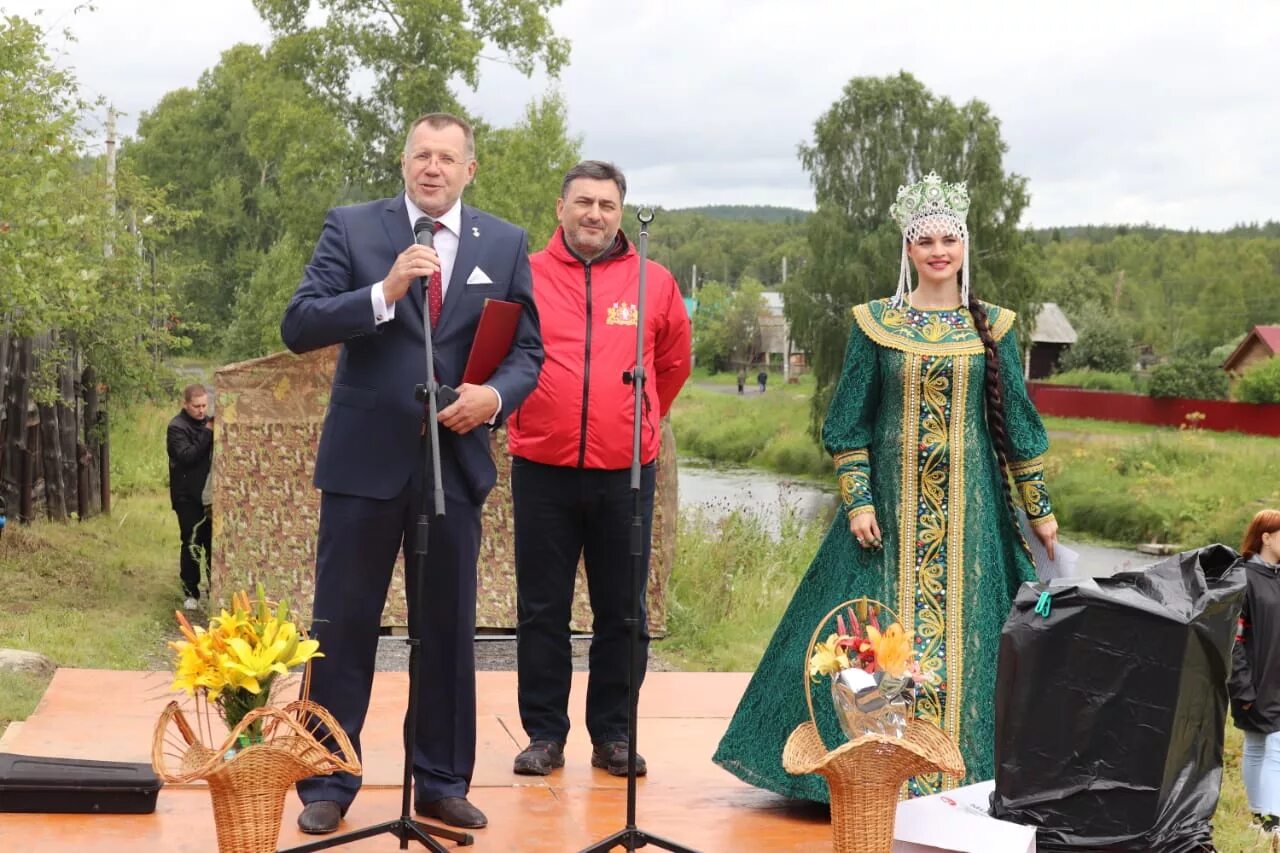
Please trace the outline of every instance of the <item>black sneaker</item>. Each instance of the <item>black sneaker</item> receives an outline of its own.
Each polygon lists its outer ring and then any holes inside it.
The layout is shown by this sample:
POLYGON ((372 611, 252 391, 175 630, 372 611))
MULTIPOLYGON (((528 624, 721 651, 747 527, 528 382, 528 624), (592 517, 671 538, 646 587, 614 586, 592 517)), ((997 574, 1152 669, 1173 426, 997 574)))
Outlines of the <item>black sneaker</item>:
POLYGON ((532 775, 545 776, 550 774, 553 769, 563 767, 565 762, 562 745, 553 741, 543 740, 532 740, 529 745, 516 756, 513 765, 513 772, 520 775, 532 775))
POLYGON ((1280 835, 1280 817, 1270 814, 1260 816, 1260 831, 1267 834, 1280 835))
MULTIPOLYGON (((591 760, 592 767, 604 769, 611 775, 625 777, 628 772, 628 750, 626 742, 618 741, 612 741, 594 745, 591 760)), ((637 776, 647 775, 647 766, 643 757, 637 754, 635 758, 637 776)))

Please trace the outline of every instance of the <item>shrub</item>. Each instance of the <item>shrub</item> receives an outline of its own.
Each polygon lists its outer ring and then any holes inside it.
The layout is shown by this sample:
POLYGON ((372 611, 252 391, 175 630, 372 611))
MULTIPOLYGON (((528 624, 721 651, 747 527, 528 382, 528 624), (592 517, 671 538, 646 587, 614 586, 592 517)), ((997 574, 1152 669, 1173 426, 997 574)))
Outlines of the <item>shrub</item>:
POLYGON ((1112 373, 1127 371, 1133 364, 1133 341, 1126 321, 1096 305, 1088 304, 1073 317, 1079 331, 1077 341, 1061 356, 1060 365, 1064 370, 1086 369, 1112 373))
POLYGON ((1055 374, 1042 381, 1051 384, 1074 387, 1090 390, 1137 393, 1137 387, 1132 374, 1119 372, 1107 372, 1088 369, 1078 369, 1055 374))
POLYGON ((1218 363, 1207 359, 1175 359, 1167 363, 1156 367, 1150 372, 1149 394, 1154 397, 1216 400, 1227 398, 1228 376, 1220 367, 1218 363))
POLYGON ((1280 403, 1280 357, 1276 357, 1255 365, 1246 370, 1234 386, 1234 395, 1237 400, 1253 403, 1280 403))
POLYGON ((833 469, 831 458, 813 440, 806 432, 785 431, 775 436, 766 446, 760 456, 760 460, 769 469, 783 473, 821 477, 833 477, 833 469))

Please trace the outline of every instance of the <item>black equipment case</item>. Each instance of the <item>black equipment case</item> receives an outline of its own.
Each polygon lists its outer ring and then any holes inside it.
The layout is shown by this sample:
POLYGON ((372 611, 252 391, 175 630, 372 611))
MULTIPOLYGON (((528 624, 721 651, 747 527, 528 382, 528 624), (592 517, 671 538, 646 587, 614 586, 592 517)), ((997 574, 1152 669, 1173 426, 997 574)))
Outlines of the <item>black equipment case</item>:
POLYGON ((163 784, 149 764, 25 756, 11 753, 0 753, 0 812, 55 813, 148 814, 154 812, 158 793, 163 784))

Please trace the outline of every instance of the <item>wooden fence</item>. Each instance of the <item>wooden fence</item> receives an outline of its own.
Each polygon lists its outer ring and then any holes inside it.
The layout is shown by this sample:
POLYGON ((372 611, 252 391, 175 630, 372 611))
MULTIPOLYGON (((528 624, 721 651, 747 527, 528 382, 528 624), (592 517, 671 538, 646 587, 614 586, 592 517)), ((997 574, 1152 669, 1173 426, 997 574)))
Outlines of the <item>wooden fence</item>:
POLYGON ((56 340, 52 334, 22 339, 0 331, 0 491, 11 518, 26 524, 42 514, 55 521, 90 517, 110 509, 109 449, 105 399, 92 368, 80 368, 78 356, 57 368, 48 357, 56 340), (38 376, 49 376, 54 393, 44 395, 35 393, 38 376))

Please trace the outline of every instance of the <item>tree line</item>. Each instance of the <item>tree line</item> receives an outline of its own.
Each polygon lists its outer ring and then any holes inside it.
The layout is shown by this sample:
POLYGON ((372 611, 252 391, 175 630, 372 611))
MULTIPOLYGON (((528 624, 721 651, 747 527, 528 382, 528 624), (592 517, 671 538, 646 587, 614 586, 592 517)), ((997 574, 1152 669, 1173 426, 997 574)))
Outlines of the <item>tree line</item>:
MULTIPOLYGON (((278 320, 307 260, 327 208, 398 193, 403 130, 415 115, 435 109, 465 114, 449 81, 476 84, 486 43, 526 74, 541 69, 553 78, 567 62, 569 44, 554 33, 547 17, 560 0, 254 0, 273 37, 266 45, 235 44, 192 86, 173 90, 140 116, 135 137, 122 141, 117 164, 92 145, 87 129, 105 105, 85 100, 73 75, 50 60, 49 32, 17 16, 0 20, 0 196, 7 200, 0 219, 0 444, 9 449, 0 466, 6 484, 19 456, 33 454, 28 426, 41 402, 83 408, 90 388, 120 396, 148 392, 164 384, 164 358, 185 348, 229 362, 279 350, 278 320)), ((661 212, 651 229, 650 251, 704 307, 695 319, 695 346, 703 363, 730 366, 752 357, 743 333, 765 290, 782 290, 795 342, 815 371, 814 424, 820 420, 840 367, 854 304, 892 293, 902 240, 887 212, 899 186, 933 171, 970 187, 975 293, 1018 311, 1024 346, 1035 304, 1058 301, 1083 334, 1098 332, 1159 356, 1208 357, 1256 323, 1280 322, 1280 224, 1245 224, 1224 233, 1178 232, 1144 224, 1025 230, 1019 224, 1029 200, 1029 180, 1006 169, 1000 120, 982 100, 953 103, 906 72, 885 78, 855 77, 816 122, 798 154, 814 189, 816 211, 732 204, 661 212)), ((474 116, 481 168, 466 200, 526 227, 534 250, 551 236, 561 176, 581 155, 563 99, 553 90, 528 105, 521 121, 500 128, 474 116)), ((76 434, 93 457, 100 424, 77 422, 76 434)))

